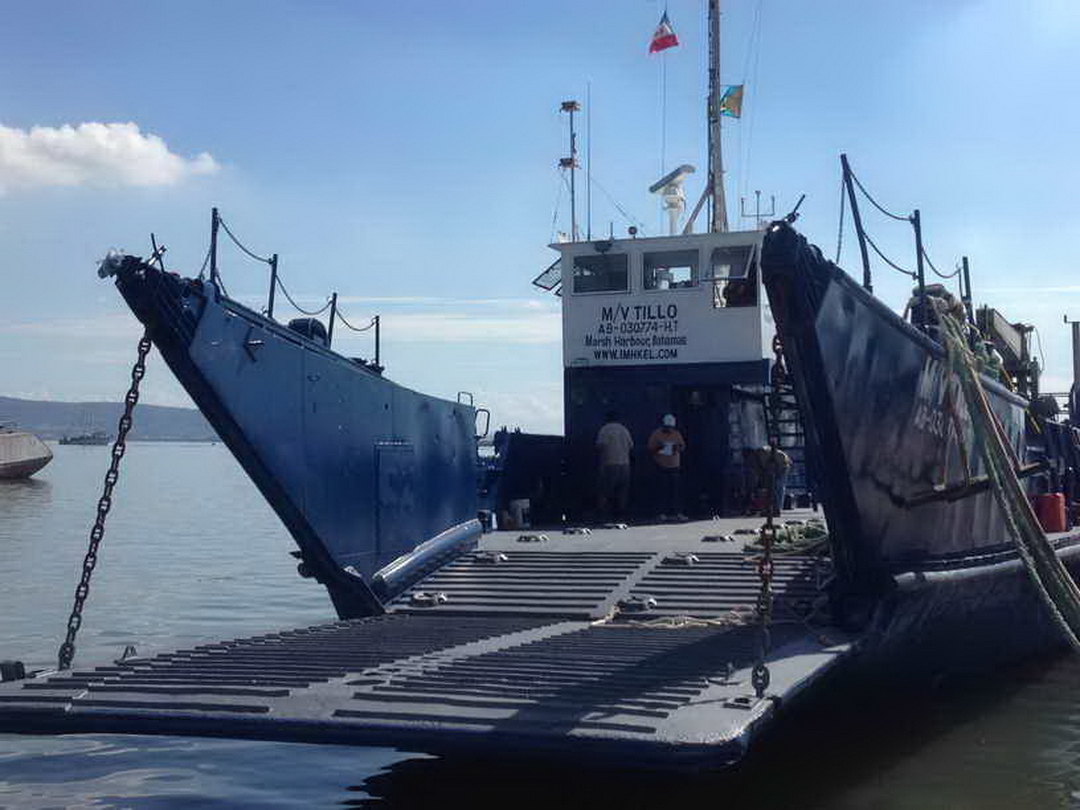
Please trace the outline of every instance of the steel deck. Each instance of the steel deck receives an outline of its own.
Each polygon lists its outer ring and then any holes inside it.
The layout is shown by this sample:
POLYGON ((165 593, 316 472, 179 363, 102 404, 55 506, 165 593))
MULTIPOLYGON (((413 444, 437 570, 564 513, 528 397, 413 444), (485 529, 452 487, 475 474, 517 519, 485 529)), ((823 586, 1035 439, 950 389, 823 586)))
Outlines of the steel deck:
MULTIPOLYGON (((598 532, 588 535, 548 534, 547 541, 518 543, 518 532, 488 535, 482 548, 424 580, 382 616, 229 641, 62 674, 52 673, 0 686, 0 731, 39 733, 106 732, 180 734, 400 747, 437 753, 468 750, 658 767, 700 767, 725 764, 741 756, 752 730, 781 704, 844 657, 853 639, 835 630, 818 631, 795 619, 774 624, 768 658, 772 681, 766 699, 755 701, 748 673, 757 656, 761 633, 753 626, 729 624, 731 608, 751 607, 757 594, 756 571, 733 542, 702 541, 701 536, 717 534, 717 522, 598 532), (695 616, 705 620, 674 628, 664 617, 695 616), (693 565, 674 552, 695 552, 693 565), (446 601, 412 597, 445 593, 446 601)), ((806 616, 821 571, 811 558, 782 558, 777 567, 777 594, 792 616, 806 616)))

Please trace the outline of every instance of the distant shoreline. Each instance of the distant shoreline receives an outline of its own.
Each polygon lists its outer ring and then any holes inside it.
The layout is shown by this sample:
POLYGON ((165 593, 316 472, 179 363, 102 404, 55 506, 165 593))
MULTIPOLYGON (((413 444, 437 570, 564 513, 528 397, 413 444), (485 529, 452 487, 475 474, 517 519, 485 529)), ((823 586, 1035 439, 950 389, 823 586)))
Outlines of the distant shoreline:
MULTIPOLYGON (((128 443, 183 443, 216 444, 222 441, 218 438, 186 438, 148 437, 132 438, 129 437, 128 443)), ((27 432, 33 433, 40 439, 45 442, 52 442, 59 443, 63 436, 58 436, 46 435, 32 431, 27 430, 27 432)), ((104 445, 63 445, 66 446, 78 447, 93 446, 110 446, 113 444, 114 436, 104 445)), ((19 431, 23 428, 17 428, 19 431)))
MULTIPOLYGON (((99 430, 114 436, 123 408, 122 402, 67 402, 47 400, 34 400, 0 396, 0 422, 11 424, 17 429, 32 433, 45 440, 58 440, 66 436, 75 436, 99 430)), ((216 433, 199 411, 194 408, 155 405, 141 403, 136 406, 129 441, 185 442, 211 443, 220 440, 216 433)))

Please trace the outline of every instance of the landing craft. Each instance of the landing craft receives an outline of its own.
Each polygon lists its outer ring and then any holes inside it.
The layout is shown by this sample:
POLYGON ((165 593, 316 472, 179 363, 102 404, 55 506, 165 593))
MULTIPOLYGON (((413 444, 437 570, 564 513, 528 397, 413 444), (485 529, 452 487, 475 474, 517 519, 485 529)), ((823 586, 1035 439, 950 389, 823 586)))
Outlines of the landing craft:
MULTIPOLYGON (((448 401, 404 389, 388 380, 379 361, 344 357, 332 350, 336 300, 325 325, 313 317, 276 322, 273 294, 281 286, 273 256, 267 316, 242 306, 225 294, 215 259, 219 217, 214 213, 209 277, 183 278, 165 270, 161 258, 113 257, 103 265, 168 364, 293 535, 303 573, 325 584, 343 621, 23 681, 18 667, 3 666, 0 731, 170 733, 391 746, 420 751, 560 759, 580 765, 696 769, 732 764, 792 700, 817 691, 837 672, 863 678, 984 669, 1077 638, 1080 596, 1068 573, 1080 566, 1080 537, 1069 532, 1080 467, 1075 413, 1063 420, 1041 391, 1023 326, 972 308, 968 279, 962 304, 925 284, 918 212, 914 216, 918 284, 907 321, 874 297, 850 166, 842 164, 864 263, 861 286, 793 229, 796 213, 752 231, 727 230, 719 115, 741 109, 742 88, 719 88, 719 5, 710 0, 709 165, 703 194, 683 224, 685 164, 653 185, 669 214, 668 236, 582 239, 572 214, 570 240, 553 245, 560 257, 534 283, 562 295, 565 438, 499 431, 494 456, 477 460, 477 410, 469 397, 448 401), (687 434, 686 507, 702 521, 586 525, 595 500, 595 436, 606 410, 619 410, 638 445, 662 414, 671 414, 687 434), (800 492, 820 498, 828 526, 806 510, 748 519, 723 516, 746 502, 739 452, 769 440, 774 465, 781 449, 796 457, 800 492), (480 534, 482 517, 515 528, 480 534), (707 202, 705 233, 692 229, 707 202), (799 465, 804 433, 807 474, 799 465)), ((631 481, 639 516, 655 510, 650 459, 643 457, 631 481)), ((665 14, 652 50, 678 45, 665 14)), ((577 166, 573 134, 568 171, 577 166)))

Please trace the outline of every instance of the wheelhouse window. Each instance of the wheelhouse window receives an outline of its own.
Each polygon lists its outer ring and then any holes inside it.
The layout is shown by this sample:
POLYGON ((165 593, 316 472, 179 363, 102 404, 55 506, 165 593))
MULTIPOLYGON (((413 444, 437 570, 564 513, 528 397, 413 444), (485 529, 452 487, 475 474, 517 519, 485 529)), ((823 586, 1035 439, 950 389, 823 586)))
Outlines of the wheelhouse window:
POLYGON ((648 253, 644 254, 643 275, 643 285, 645 290, 657 290, 680 289, 696 286, 698 279, 698 251, 693 250, 648 253))
POLYGON ((715 247, 710 254, 710 280, 713 284, 712 299, 714 308, 756 306, 758 302, 757 285, 757 274, 754 247, 744 246, 715 247))
POLYGON ((603 254, 576 256, 574 260, 573 273, 573 293, 604 292, 624 292, 628 290, 628 263, 626 254, 603 253, 603 254))

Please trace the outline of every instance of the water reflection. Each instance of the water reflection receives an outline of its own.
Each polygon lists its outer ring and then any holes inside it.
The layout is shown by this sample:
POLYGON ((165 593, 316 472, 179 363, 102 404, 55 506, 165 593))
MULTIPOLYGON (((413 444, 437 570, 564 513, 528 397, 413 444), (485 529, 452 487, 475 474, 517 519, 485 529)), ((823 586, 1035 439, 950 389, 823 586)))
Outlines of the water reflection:
POLYGON ((49 480, 33 477, 25 479, 0 479, 0 517, 24 517, 33 515, 40 510, 48 508, 52 500, 53 485, 49 480))

